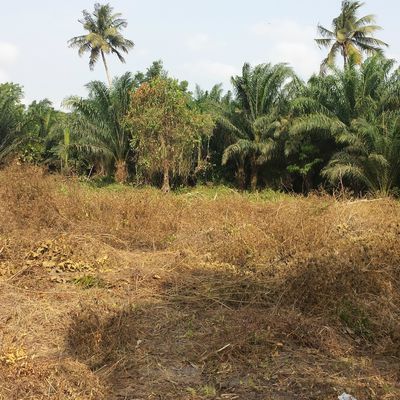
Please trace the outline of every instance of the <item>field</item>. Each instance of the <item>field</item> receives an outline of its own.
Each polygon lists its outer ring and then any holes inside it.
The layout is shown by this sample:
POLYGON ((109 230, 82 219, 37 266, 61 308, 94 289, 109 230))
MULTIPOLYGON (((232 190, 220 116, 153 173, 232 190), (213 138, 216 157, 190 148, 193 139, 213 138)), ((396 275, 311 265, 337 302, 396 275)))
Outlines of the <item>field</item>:
POLYGON ((324 195, 304 197, 247 195, 228 190, 197 190, 165 195, 155 189, 136 189, 128 187, 95 188, 74 180, 46 174, 39 169, 15 165, 0 172, 0 399, 96 399, 211 399, 334 400, 345 391, 362 400, 400 399, 400 203, 390 199, 363 200, 335 199, 324 195))

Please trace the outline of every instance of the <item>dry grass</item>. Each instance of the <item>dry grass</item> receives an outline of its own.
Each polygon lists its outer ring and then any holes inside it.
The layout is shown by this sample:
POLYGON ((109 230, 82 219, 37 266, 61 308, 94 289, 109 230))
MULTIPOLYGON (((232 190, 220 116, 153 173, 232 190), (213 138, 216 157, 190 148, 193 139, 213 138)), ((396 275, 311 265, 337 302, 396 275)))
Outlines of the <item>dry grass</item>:
POLYGON ((327 197, 287 198, 265 201, 227 192, 214 196, 161 194, 155 190, 123 188, 117 191, 89 188, 75 181, 47 175, 40 170, 15 165, 0 173, 0 399, 297 399, 334 399, 345 390, 360 399, 400 399, 400 204, 390 199, 350 202, 327 197))

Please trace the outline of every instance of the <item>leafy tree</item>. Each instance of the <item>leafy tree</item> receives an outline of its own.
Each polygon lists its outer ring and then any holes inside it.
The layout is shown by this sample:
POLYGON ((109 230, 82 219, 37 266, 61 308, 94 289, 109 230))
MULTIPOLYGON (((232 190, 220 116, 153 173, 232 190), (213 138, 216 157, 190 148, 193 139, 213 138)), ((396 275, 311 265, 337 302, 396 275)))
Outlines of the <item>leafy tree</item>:
MULTIPOLYGON (((344 71, 337 69, 332 69, 332 74, 325 76, 320 76, 314 75, 291 104, 293 116, 293 120, 290 129, 291 139, 288 144, 289 147, 293 142, 303 138, 306 136, 313 137, 318 137, 319 140, 328 139, 336 139, 341 134, 349 129, 352 120, 358 116, 361 111, 361 103, 357 100, 362 96, 361 92, 364 88, 360 79, 360 75, 356 70, 353 65, 347 67, 344 71)), ((287 148, 287 152, 292 151, 287 148)))
POLYGON ((212 121, 207 115, 190 108, 190 96, 184 92, 177 81, 172 79, 159 77, 141 85, 139 89, 132 94, 130 111, 126 122, 131 128, 133 133, 132 146, 138 154, 138 166, 149 175, 162 173, 162 189, 165 193, 170 190, 172 176, 187 177, 192 169, 192 156, 199 137, 207 130, 212 130, 212 121))
POLYGON ((346 143, 346 147, 341 151, 335 154, 327 166, 322 173, 332 182, 339 182, 343 187, 343 180, 347 178, 353 183, 360 184, 362 188, 365 188, 373 194, 386 196, 391 193, 395 186, 399 184, 400 168, 400 112, 388 112, 370 121, 364 118, 357 119, 353 122, 351 131, 340 139, 346 143))
POLYGON ((400 162, 400 69, 393 70, 394 60, 387 60, 380 57, 374 57, 365 62, 358 77, 360 90, 357 99, 359 106, 358 115, 352 120, 349 128, 342 131, 337 140, 345 146, 342 150, 333 155, 332 159, 322 172, 331 182, 339 182, 342 186, 344 178, 354 184, 358 184, 375 194, 388 195, 399 182, 400 162))
MULTIPOLYGON (((196 85, 194 94, 192 96, 192 102, 193 106, 199 113, 208 115, 213 121, 213 130, 205 129, 204 134, 199 136, 197 146, 197 164, 194 173, 194 177, 206 180, 210 178, 216 163, 212 163, 210 146, 212 138, 217 131, 217 127, 218 117, 223 107, 224 98, 223 93, 222 84, 217 84, 212 87, 210 91, 205 91, 201 89, 199 85, 196 85)), ((218 163, 220 165, 220 158, 218 163)))
POLYGON ((57 135, 57 131, 62 130, 64 112, 57 111, 53 108, 52 103, 47 99, 39 101, 33 101, 28 107, 24 115, 23 135, 23 139, 19 147, 20 156, 25 162, 42 163, 46 163, 50 161, 49 157, 51 157, 52 138, 57 135))
POLYGON ((391 151, 396 152, 398 110, 400 106, 400 89, 399 70, 393 71, 394 62, 378 55, 368 59, 357 69, 353 63, 348 64, 344 70, 333 69, 329 76, 313 76, 298 98, 292 102, 292 111, 295 116, 290 129, 290 137, 287 143, 288 148, 297 142, 317 145, 318 152, 314 154, 315 160, 322 159, 318 166, 323 168, 329 160, 328 166, 323 171, 323 175, 333 183, 348 184, 353 185, 360 184, 372 191, 387 192, 389 187, 393 186, 395 178, 383 178, 393 174, 383 170, 383 164, 387 169, 396 168, 391 151))
POLYGON ((0 161, 14 149, 15 149, 17 143, 16 140, 20 137, 23 121, 23 116, 24 108, 21 102, 23 94, 21 86, 11 83, 6 83, 4 84, 0 84, 0 161))
POLYGON ((236 95, 236 107, 227 114, 221 116, 220 123, 232 133, 233 143, 226 148, 221 162, 225 164, 230 160, 235 160, 238 164, 238 177, 244 187, 245 165, 246 159, 250 167, 250 175, 251 189, 256 190, 258 183, 258 176, 260 167, 272 158, 277 146, 275 138, 276 129, 279 124, 280 116, 284 113, 293 90, 298 82, 290 67, 284 64, 273 65, 269 64, 262 64, 253 68, 248 64, 244 64, 242 71, 242 76, 237 76, 231 79, 236 95))
POLYGON ((134 45, 133 41, 124 38, 121 32, 122 28, 126 28, 127 24, 126 20, 121 18, 121 13, 113 13, 113 8, 108 4, 102 5, 97 2, 94 6, 93 14, 86 10, 83 11, 83 19, 79 21, 87 32, 86 34, 71 38, 68 43, 70 47, 77 48, 80 56, 87 52, 90 52, 89 63, 90 70, 93 68, 101 55, 110 87, 112 82, 107 64, 105 55, 111 53, 116 55, 122 63, 126 62, 121 52, 127 53, 134 45))
POLYGON ((146 72, 138 71, 134 76, 135 88, 141 87, 139 86, 143 84, 143 83, 151 81, 153 79, 161 77, 163 78, 167 78, 168 76, 168 72, 164 69, 162 60, 155 60, 157 61, 153 61, 151 65, 147 68, 146 72))
POLYGON ((349 129, 352 120, 358 113, 356 101, 357 93, 356 77, 354 68, 347 68, 344 72, 334 68, 329 75, 315 75, 298 91, 298 96, 291 101, 290 108, 290 120, 288 128, 289 133, 284 145, 287 162, 286 169, 291 179, 286 184, 296 190, 307 192, 317 184, 322 183, 320 173, 322 168, 327 164, 334 153, 340 149, 341 145, 337 138, 343 131, 349 129))
POLYGON ((332 21, 332 27, 330 30, 318 24, 318 31, 321 37, 315 40, 319 47, 329 48, 329 52, 327 57, 322 63, 321 67, 323 71, 326 66, 334 66, 338 52, 343 56, 345 67, 350 59, 357 64, 361 64, 362 60, 362 53, 364 52, 370 55, 377 53, 382 53, 382 48, 388 45, 384 42, 374 37, 373 34, 382 28, 375 24, 375 15, 367 15, 360 18, 357 15, 358 10, 362 7, 364 3, 352 0, 343 0, 340 15, 332 21))
POLYGON ((193 96, 193 102, 195 106, 200 112, 207 113, 214 119, 214 128, 212 134, 204 138, 202 151, 205 156, 203 159, 202 167, 198 169, 198 174, 201 174, 202 179, 217 181, 232 180, 231 175, 235 173, 231 165, 226 166, 222 166, 222 159, 224 150, 232 143, 232 131, 225 128, 226 123, 224 123, 227 115, 232 115, 236 107, 233 101, 232 91, 223 93, 222 84, 216 84, 209 90, 202 90, 197 84, 193 96))
POLYGON ((104 83, 97 81, 90 82, 87 86, 89 93, 88 98, 71 97, 65 100, 65 105, 72 109, 77 115, 78 121, 72 129, 78 141, 76 145, 90 154, 94 155, 97 163, 101 165, 104 170, 108 170, 108 164, 115 170, 115 177, 118 182, 125 182, 128 176, 127 162, 131 152, 130 143, 130 133, 124 123, 124 120, 129 110, 130 98, 130 94, 134 85, 134 81, 130 73, 126 73, 122 77, 114 79, 111 87, 107 87, 104 83))

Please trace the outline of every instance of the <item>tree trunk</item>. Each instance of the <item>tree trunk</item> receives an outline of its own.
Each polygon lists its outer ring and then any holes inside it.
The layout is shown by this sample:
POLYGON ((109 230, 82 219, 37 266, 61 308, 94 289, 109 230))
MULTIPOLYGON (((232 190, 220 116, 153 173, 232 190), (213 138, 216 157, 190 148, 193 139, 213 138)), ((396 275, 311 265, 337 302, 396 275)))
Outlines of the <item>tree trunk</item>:
POLYGON ((311 186, 310 177, 309 178, 308 174, 306 174, 302 176, 303 180, 302 181, 302 194, 307 195, 310 191, 311 186))
POLYGON ((164 134, 163 136, 162 134, 160 140, 161 154, 163 159, 162 162, 163 179, 162 190, 165 194, 166 193, 170 191, 170 179, 169 175, 170 171, 170 166, 168 158, 169 153, 164 134))
POLYGON ((344 69, 346 69, 347 65, 347 56, 345 44, 343 46, 343 53, 344 65, 344 69))
POLYGON ((118 160, 116 163, 115 180, 119 183, 125 183, 127 180, 128 174, 127 169, 127 165, 125 161, 126 160, 118 160))
POLYGON ((251 191, 256 191, 257 189, 258 180, 258 176, 257 171, 253 171, 251 174, 251 191))
POLYGON ((240 190, 244 190, 245 188, 245 172, 244 163, 242 162, 241 161, 238 165, 236 175, 237 185, 240 190))
POLYGON ((258 178, 258 170, 257 166, 253 160, 251 167, 251 183, 250 181, 251 187, 251 191, 255 191, 257 190, 258 178))
POLYGON ((162 190, 165 194, 166 193, 170 191, 170 187, 169 170, 169 165, 167 160, 166 159, 163 163, 163 181, 162 190))
POLYGON ((101 54, 105 69, 107 77, 108 82, 110 87, 111 87, 112 83, 112 82, 109 71, 106 60, 105 56, 103 51, 101 49, 101 54))

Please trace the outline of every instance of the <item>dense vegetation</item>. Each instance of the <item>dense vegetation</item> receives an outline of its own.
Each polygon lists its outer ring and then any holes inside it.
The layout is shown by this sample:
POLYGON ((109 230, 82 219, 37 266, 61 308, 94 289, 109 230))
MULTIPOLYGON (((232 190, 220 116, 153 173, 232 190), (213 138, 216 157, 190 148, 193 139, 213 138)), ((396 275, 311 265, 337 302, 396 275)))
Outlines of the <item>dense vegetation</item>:
POLYGON ((206 91, 198 87, 191 93, 186 81, 179 82, 168 76, 161 61, 156 61, 145 72, 129 73, 111 79, 106 60, 107 55, 114 54, 124 63, 123 54, 133 47, 133 41, 124 38, 121 31, 128 23, 108 5, 96 4, 93 14, 85 10, 81 22, 87 33, 69 40, 70 46, 78 48, 79 54, 89 53, 90 69, 101 57, 106 70, 108 85, 96 80, 87 84, 88 98, 68 97, 63 104, 69 112, 57 111, 48 100, 34 102, 26 108, 21 104, 22 88, 14 83, 0 84, 0 163, 16 157, 21 161, 46 166, 49 170, 99 179, 112 178, 119 182, 160 186, 166 191, 173 187, 203 183, 225 184, 252 191, 264 188, 305 193, 322 188, 330 192, 348 190, 356 194, 396 195, 400 184, 400 72, 393 60, 385 59, 382 49, 386 44, 372 35, 379 29, 372 15, 359 17, 360 1, 345 0, 340 15, 333 20, 331 30, 318 25, 321 38, 315 40, 319 46, 330 48, 328 55, 321 65, 321 73, 304 82, 287 64, 274 65, 267 63, 255 66, 245 63, 240 76, 232 77, 233 90, 223 94, 220 84, 206 91), (342 55, 345 64, 339 68, 335 62, 338 53, 342 55))

